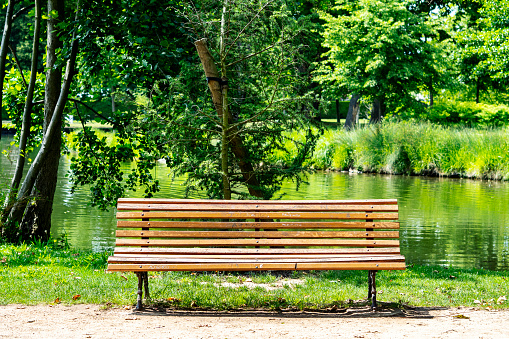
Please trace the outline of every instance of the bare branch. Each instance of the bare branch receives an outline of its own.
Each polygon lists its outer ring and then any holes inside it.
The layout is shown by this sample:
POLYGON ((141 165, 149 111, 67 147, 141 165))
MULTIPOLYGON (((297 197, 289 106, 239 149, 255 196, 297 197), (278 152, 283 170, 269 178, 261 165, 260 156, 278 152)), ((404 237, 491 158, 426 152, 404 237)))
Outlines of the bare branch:
POLYGON ((263 6, 260 9, 251 19, 245 26, 238 34, 237 36, 230 45, 230 46, 223 56, 221 57, 225 59, 231 49, 244 32, 266 7, 270 4, 276 0, 270 0, 263 6))

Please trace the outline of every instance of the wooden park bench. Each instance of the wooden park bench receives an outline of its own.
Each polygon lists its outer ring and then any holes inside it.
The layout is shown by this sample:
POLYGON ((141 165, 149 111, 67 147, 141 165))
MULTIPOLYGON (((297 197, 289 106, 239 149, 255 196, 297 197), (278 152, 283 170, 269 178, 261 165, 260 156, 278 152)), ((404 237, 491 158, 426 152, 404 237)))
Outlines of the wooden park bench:
POLYGON ((397 200, 258 201, 244 200, 229 200, 119 199, 117 209, 118 229, 116 233, 116 245, 113 256, 108 258, 108 271, 132 271, 138 275, 138 289, 137 310, 142 308, 143 288, 148 299, 148 271, 255 271, 288 270, 368 270, 368 297, 372 302, 372 307, 376 310, 376 272, 380 270, 405 270, 404 256, 400 255, 398 211, 397 200))

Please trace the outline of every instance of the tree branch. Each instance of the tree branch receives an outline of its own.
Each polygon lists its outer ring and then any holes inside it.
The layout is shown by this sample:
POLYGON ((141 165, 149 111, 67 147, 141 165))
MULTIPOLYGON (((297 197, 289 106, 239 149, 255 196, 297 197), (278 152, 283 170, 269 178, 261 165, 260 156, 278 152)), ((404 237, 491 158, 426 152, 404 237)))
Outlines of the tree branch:
POLYGON ((17 56, 17 54, 13 48, 12 47, 10 43, 9 42, 8 46, 14 58, 21 75, 23 82, 26 88, 28 85, 24 76, 23 71, 21 65, 17 56))
POLYGON ((272 1, 269 1, 264 5, 260 9, 251 19, 245 26, 238 34, 237 36, 230 45, 230 46, 223 56, 221 56, 225 59, 231 49, 235 44, 240 37, 244 32, 251 24, 254 20, 254 19, 258 17, 261 12, 271 3, 275 1, 274 0, 270 0, 272 1))
POLYGON ((113 121, 101 114, 93 108, 84 102, 78 99, 70 98, 68 100, 75 103, 78 103, 82 105, 91 111, 96 115, 105 120, 109 123, 113 125, 114 127, 123 128, 123 126, 113 121))
POLYGON ((35 6, 35 4, 32 4, 27 6, 23 8, 22 8, 17 12, 13 15, 12 20, 14 21, 19 16, 26 13, 29 10, 35 6))

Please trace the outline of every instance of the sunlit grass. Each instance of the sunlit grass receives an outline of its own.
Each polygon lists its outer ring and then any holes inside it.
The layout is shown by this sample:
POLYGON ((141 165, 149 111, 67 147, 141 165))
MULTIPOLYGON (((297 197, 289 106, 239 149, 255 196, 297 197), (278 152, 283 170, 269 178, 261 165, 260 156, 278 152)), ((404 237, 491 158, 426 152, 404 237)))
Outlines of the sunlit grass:
MULTIPOLYGON (((335 306, 344 307, 359 301, 366 302, 367 292, 367 271, 314 271, 308 272, 288 272, 284 274, 264 272, 255 273, 199 272, 149 272, 150 289, 152 300, 147 303, 184 308, 196 307, 219 310, 244 308, 287 309, 322 309, 335 306), (292 279, 299 279, 299 284, 281 284, 292 279)), ((136 299, 137 277, 132 273, 105 273, 107 253, 96 253, 41 245, 19 246, 1 245, 0 250, 0 304, 34 304, 60 302, 66 304, 85 303, 121 305, 133 305, 136 299)), ((507 308, 507 291, 509 272, 501 272, 425 266, 416 266, 403 271, 382 271, 377 274, 378 301, 396 306, 406 304, 414 306, 434 306, 447 307, 462 306, 498 308, 507 308)))

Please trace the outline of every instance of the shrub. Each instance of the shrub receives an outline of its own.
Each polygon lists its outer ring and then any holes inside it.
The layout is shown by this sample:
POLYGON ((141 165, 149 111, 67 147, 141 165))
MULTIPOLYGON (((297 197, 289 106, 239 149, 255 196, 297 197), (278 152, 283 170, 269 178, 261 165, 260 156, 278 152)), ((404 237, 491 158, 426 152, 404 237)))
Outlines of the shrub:
POLYGON ((500 105, 478 104, 473 102, 442 101, 437 103, 432 107, 427 110, 427 114, 424 119, 432 122, 444 125, 453 124, 463 124, 469 126, 483 125, 484 126, 503 126, 509 124, 509 107, 504 105, 500 105))

